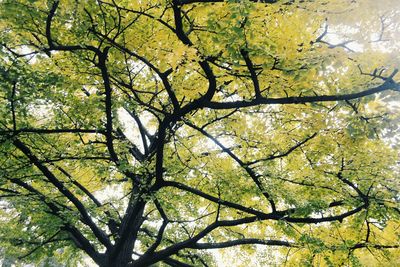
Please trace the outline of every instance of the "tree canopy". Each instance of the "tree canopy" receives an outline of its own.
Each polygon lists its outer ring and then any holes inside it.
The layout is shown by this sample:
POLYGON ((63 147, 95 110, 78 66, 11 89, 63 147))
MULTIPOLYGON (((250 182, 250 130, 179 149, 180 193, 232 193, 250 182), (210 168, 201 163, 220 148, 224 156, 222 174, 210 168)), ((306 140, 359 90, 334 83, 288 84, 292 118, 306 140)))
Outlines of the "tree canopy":
POLYGON ((153 0, 134 1, 122 0, 1 0, 0 7, 0 255, 4 265, 43 264, 70 266, 96 264, 100 266, 230 266, 394 266, 400 264, 399 154, 400 92, 399 58, 400 18, 397 0, 334 0, 330 1, 294 0, 235 1, 153 0))

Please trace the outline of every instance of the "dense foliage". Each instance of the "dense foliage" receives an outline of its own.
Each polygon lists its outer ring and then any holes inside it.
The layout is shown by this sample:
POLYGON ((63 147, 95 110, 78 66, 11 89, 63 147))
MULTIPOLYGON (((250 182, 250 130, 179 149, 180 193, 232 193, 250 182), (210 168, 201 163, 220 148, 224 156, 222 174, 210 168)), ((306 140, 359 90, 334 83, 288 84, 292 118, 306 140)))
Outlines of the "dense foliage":
POLYGON ((4 266, 26 264, 75 266, 79 263, 103 266, 269 266, 391 266, 400 265, 399 236, 399 130, 400 92, 399 57, 400 17, 397 0, 265 1, 123 0, 1 0, 0 5, 0 254, 4 266))

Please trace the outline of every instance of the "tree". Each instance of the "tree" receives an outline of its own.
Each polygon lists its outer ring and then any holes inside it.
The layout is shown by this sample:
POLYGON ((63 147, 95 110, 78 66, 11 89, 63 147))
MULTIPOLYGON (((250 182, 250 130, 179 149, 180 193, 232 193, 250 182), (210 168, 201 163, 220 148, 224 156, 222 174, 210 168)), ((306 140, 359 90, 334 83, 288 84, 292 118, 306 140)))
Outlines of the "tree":
POLYGON ((156 0, 152 1, 98 0, 79 1, 67 0, 1 0, 0 185, 1 225, 0 232, 1 258, 14 263, 60 264, 72 266, 90 257, 98 266, 216 266, 221 259, 234 265, 245 263, 329 266, 393 266, 399 263, 399 174, 398 159, 399 107, 398 42, 400 24, 395 0, 374 1, 370 0, 296 1, 230 1, 156 0), (241 256, 230 259, 235 251, 241 256))

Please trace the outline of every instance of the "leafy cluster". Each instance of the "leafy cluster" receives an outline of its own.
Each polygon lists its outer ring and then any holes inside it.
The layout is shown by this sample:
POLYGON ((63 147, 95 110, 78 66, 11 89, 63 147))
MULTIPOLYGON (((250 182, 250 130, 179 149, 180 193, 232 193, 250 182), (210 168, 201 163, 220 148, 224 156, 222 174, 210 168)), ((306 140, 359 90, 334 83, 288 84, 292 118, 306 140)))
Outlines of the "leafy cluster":
POLYGON ((399 56, 400 20, 395 0, 374 1, 370 0, 297 1, 273 0, 256 1, 164 0, 129 1, 125 0, 2 0, 0 7, 0 258, 3 264, 25 264, 74 266, 93 262, 100 266, 198 266, 241 265, 336 266, 393 266, 400 264, 399 169, 398 165, 400 109, 399 56))

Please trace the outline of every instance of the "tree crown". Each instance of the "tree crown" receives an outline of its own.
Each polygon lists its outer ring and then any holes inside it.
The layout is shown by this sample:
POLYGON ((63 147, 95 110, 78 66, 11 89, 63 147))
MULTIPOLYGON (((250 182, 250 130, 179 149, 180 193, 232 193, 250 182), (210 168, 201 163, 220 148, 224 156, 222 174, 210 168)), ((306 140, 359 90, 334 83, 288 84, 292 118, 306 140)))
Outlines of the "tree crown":
POLYGON ((217 266, 221 260, 237 265, 248 262, 254 253, 262 256, 252 259, 254 264, 286 263, 290 266, 319 265, 327 266, 377 264, 391 266, 399 259, 399 185, 398 178, 399 68, 398 43, 400 24, 395 0, 375 1, 336 0, 320 3, 313 1, 219 1, 167 0, 143 1, 2 0, 0 4, 0 84, 0 203, 1 209, 0 254, 4 261, 15 263, 60 263, 71 267, 88 258, 100 266, 146 266, 154 264, 176 266, 217 266), (241 256, 229 260, 235 251, 241 256))

